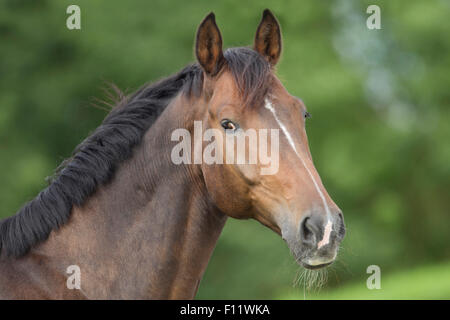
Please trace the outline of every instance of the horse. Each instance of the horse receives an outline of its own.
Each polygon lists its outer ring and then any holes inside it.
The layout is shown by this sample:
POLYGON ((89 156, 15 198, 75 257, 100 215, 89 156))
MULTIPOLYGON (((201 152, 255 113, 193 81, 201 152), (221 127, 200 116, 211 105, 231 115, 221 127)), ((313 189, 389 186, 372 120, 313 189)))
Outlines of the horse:
MULTIPOLYGON (((282 41, 280 25, 274 15, 266 9, 257 28, 253 46, 223 49, 221 33, 212 12, 204 18, 197 30, 195 44, 196 61, 175 74, 152 84, 145 85, 134 93, 121 98, 96 130, 81 143, 56 171, 48 186, 16 213, 0 222, 0 299, 193 299, 227 218, 255 219, 284 238, 297 264, 312 269, 325 267, 334 261, 345 232, 342 212, 328 194, 313 163, 305 130, 305 122, 309 115, 303 102, 288 92, 276 75, 275 67, 281 55, 282 41), (268 175, 260 173, 268 165, 259 160, 255 163, 188 161, 177 163, 173 160, 174 139, 173 132, 179 128, 192 135, 199 124, 204 131, 215 130, 215 139, 222 142, 239 137, 247 130, 277 130, 279 139, 270 141, 270 145, 278 143, 280 156, 276 169, 268 175)), ((188 145, 204 146, 206 142, 195 136, 188 145)), ((232 149, 218 149, 216 156, 225 158, 232 149)), ((186 151, 184 159, 191 160, 195 155, 186 151)), ((239 152, 249 152, 250 145, 239 152)))

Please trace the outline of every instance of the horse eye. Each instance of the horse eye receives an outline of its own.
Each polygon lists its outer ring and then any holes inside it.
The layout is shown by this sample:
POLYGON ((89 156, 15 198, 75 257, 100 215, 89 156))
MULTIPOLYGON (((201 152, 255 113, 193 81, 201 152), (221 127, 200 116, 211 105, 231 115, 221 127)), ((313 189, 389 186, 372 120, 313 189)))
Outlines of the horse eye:
POLYGON ((310 113, 306 111, 305 110, 304 115, 305 120, 307 118, 311 118, 312 117, 310 113))
POLYGON ((231 120, 225 119, 221 121, 221 126, 226 130, 230 130, 234 131, 238 129, 238 125, 234 123, 231 120))

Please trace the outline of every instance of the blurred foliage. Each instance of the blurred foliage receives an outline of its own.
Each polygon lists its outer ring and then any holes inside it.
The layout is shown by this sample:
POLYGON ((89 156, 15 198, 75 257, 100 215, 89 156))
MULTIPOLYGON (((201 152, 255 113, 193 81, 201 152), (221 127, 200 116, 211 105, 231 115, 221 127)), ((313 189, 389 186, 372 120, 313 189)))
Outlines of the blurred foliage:
MULTIPOLYGON (((303 298, 308 299, 326 299, 339 300, 348 299, 352 300, 371 299, 394 299, 398 300, 411 299, 448 299, 450 296, 450 287, 448 284, 450 281, 450 263, 437 264, 395 272, 381 277, 382 281, 381 290, 372 289, 368 290, 366 286, 366 278, 364 277, 357 281, 351 284, 344 284, 342 287, 330 289, 327 288, 320 291, 316 290, 303 293, 303 298), (440 281, 436 281, 438 275, 440 281)), ((298 293, 292 290, 287 290, 278 296, 284 299, 300 299, 298 293)))
MULTIPOLYGON (((250 45, 262 11, 266 6, 274 11, 282 26, 285 50, 277 73, 289 91, 303 99, 313 116, 307 126, 311 149, 316 166, 329 193, 344 212, 348 229, 338 260, 328 271, 329 279, 322 297, 375 297, 365 288, 366 268, 372 264, 380 265, 383 277, 381 297, 449 298, 450 220, 450 142, 450 44, 449 1, 412 1, 246 1, 176 1, 2 0, 0 4, 0 187, 1 218, 14 214, 22 204, 34 197, 46 184, 44 179, 104 118, 106 112, 90 107, 95 97, 104 98, 105 81, 111 81, 130 92, 147 82, 172 74, 193 60, 193 43, 196 27, 207 12, 214 11, 226 46, 250 45), (66 7, 77 3, 81 8, 82 30, 66 29, 66 7), (382 30, 366 29, 367 6, 375 3, 381 7, 382 30)), ((277 235, 253 221, 237 221, 229 219, 200 287, 198 298, 304 298, 303 288, 291 288, 298 269, 285 244, 277 235)))

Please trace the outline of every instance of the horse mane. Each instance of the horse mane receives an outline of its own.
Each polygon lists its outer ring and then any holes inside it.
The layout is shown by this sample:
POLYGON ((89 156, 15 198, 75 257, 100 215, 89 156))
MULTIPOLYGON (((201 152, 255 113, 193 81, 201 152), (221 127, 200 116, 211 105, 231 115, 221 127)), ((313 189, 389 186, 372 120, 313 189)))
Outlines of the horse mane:
MULTIPOLYGON (((0 255, 19 257, 24 255, 35 245, 47 239, 52 230, 57 230, 69 220, 73 206, 82 206, 88 198, 94 194, 97 188, 110 182, 120 164, 131 157, 135 147, 140 144, 144 135, 174 97, 181 92, 187 95, 200 95, 203 87, 203 71, 197 63, 186 67, 179 72, 154 84, 146 85, 130 96, 121 99, 106 117, 99 127, 75 149, 71 157, 65 160, 57 169, 49 185, 32 200, 27 203, 14 215, 0 221, 0 255)), ((249 48, 230 48, 224 52, 227 68, 233 75, 238 87, 246 100, 253 100, 267 90, 270 70, 270 65, 260 54, 249 48)))

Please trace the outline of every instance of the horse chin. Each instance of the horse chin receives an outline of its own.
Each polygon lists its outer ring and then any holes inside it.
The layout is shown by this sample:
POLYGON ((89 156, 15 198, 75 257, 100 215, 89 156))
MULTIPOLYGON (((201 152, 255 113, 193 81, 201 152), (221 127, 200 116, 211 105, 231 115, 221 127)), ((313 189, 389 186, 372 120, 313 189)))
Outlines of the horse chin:
POLYGON ((314 270, 324 268, 330 265, 334 262, 335 258, 334 256, 332 259, 318 258, 307 258, 300 262, 300 265, 307 269, 314 270))
POLYGON ((299 241, 286 239, 283 237, 287 244, 290 250, 292 255, 298 264, 306 269, 315 270, 319 269, 324 268, 330 265, 335 261, 337 254, 337 248, 328 248, 327 250, 319 249, 307 249, 302 246, 299 241))
POLYGON ((324 268, 331 265, 335 260, 335 255, 331 257, 318 257, 318 255, 317 254, 313 255, 307 254, 308 255, 302 254, 299 255, 293 254, 298 264, 306 269, 315 270, 319 269, 324 268))

